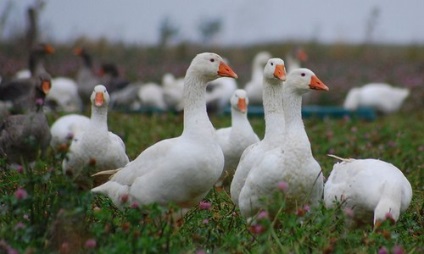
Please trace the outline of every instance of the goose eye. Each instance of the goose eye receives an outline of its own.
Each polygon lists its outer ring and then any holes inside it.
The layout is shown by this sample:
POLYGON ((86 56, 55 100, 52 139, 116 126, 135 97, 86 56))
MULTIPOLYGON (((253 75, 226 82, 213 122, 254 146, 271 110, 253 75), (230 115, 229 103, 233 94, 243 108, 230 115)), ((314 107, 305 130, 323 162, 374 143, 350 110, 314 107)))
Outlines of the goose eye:
POLYGON ((210 62, 214 62, 215 61, 212 57, 210 60, 210 62))
POLYGON ((269 63, 271 64, 271 66, 275 65, 272 63, 274 62, 269 63))
POLYGON ((305 73, 301 73, 301 76, 304 77, 305 75, 305 73))

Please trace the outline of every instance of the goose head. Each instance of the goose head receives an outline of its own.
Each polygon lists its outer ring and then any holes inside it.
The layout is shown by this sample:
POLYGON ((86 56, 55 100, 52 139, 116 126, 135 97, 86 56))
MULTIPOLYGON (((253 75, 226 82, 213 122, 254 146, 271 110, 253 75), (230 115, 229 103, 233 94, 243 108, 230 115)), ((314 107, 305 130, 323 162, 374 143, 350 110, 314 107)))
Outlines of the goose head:
POLYGON ((96 107, 107 107, 109 103, 110 99, 110 97, 105 86, 101 85, 96 85, 98 86, 95 86, 90 98, 91 101, 93 106, 96 107))
POLYGON ((205 82, 209 82, 216 79, 220 77, 224 77, 237 78, 237 74, 228 66, 220 56, 214 53, 210 53, 201 53, 197 55, 192 61, 187 71, 187 74, 191 74, 203 78, 205 82))
POLYGON ((264 68, 264 79, 266 79, 272 83, 279 83, 286 80, 286 72, 284 62, 281 58, 270 58, 264 68))
POLYGON ((300 68, 290 72, 285 83, 285 87, 289 89, 295 89, 301 94, 305 93, 310 90, 317 90, 328 91, 329 89, 311 70, 304 68, 300 68))
POLYGON ((241 89, 237 89, 234 93, 230 100, 231 106, 238 111, 245 113, 247 112, 248 100, 247 94, 245 90, 241 89))

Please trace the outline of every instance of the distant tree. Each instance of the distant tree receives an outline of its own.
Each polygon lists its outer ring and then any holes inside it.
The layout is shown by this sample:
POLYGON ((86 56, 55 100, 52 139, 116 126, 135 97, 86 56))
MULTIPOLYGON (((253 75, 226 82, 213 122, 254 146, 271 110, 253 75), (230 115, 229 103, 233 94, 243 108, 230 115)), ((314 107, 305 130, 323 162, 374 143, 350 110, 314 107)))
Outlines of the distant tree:
POLYGON ((172 23, 169 17, 166 17, 161 21, 159 30, 160 30, 159 46, 161 47, 165 47, 169 45, 170 41, 175 37, 176 37, 179 31, 177 27, 174 25, 172 23))
POLYGON ((204 21, 200 23, 199 28, 202 37, 202 41, 205 43, 210 43, 210 42, 221 30, 222 26, 221 19, 217 18, 215 19, 204 20, 204 21))

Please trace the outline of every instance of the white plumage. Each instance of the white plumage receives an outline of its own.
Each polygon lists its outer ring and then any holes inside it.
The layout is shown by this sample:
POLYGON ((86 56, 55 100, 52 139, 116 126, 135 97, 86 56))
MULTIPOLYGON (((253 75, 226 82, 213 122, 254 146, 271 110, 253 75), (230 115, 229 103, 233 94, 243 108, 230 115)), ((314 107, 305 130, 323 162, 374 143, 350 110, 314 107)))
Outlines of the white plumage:
POLYGON ((52 148, 56 151, 61 150, 66 150, 74 137, 85 131, 91 119, 86 116, 75 114, 68 114, 70 115, 65 115, 59 118, 51 125, 50 130, 52 137, 50 144, 52 148))
POLYGON ((197 204, 206 195, 216 182, 222 173, 224 162, 224 157, 221 149, 216 139, 215 130, 207 116, 205 95, 207 83, 219 77, 225 76, 234 78, 238 76, 223 61, 221 57, 213 53, 202 53, 195 57, 187 71, 184 83, 184 129, 181 136, 174 138, 163 140, 151 146, 145 150, 134 160, 121 169, 106 183, 91 191, 106 194, 118 206, 122 205, 122 197, 127 197, 129 202, 136 202, 141 205, 155 203, 162 205, 173 203, 183 208, 189 208, 197 204))
POLYGON ((355 110, 360 107, 371 107, 380 112, 387 114, 395 112, 399 110, 402 105, 404 101, 409 95, 410 92, 409 89, 405 88, 394 87, 388 84, 382 83, 371 83, 360 87, 356 87, 351 89, 347 95, 343 105, 345 109, 351 110, 355 110))
POLYGON ((224 170, 219 183, 217 183, 217 187, 221 185, 222 181, 230 183, 238 164, 243 151, 249 146, 255 143, 259 142, 259 138, 254 131, 247 117, 247 110, 249 102, 245 90, 236 89, 233 94, 230 101, 231 109, 231 127, 221 128, 216 131, 217 139, 223 151, 225 160, 224 170))
POLYGON ((252 76, 250 81, 246 84, 244 89, 245 89, 252 105, 262 105, 263 75, 264 67, 267 62, 271 57, 271 53, 264 51, 260 51, 262 52, 257 53, 252 63, 252 76))
POLYGON ((284 117, 282 103, 282 85, 286 75, 283 60, 278 58, 268 59, 263 72, 263 101, 265 120, 265 135, 263 140, 246 148, 241 157, 232 181, 230 189, 231 198, 235 205, 239 206, 239 198, 240 192, 245 183, 245 181, 254 163, 261 159, 265 152, 282 145, 283 141, 284 127, 284 117))
POLYGON ((342 159, 343 161, 335 164, 331 173, 325 185, 324 194, 324 202, 327 207, 334 207, 337 201, 345 207, 353 210, 353 217, 357 222, 369 224, 374 223, 374 225, 388 218, 397 221, 401 213, 407 209, 412 199, 412 189, 410 183, 400 170, 392 164, 376 159, 342 159))
POLYGON ((284 143, 271 150, 264 153, 253 165, 243 186, 238 200, 240 210, 243 216, 248 217, 252 217, 262 209, 267 209, 268 202, 278 190, 278 183, 283 182, 287 183, 288 187, 285 193, 286 210, 294 210, 300 206, 306 205, 316 206, 322 198, 323 188, 323 177, 320 166, 313 156, 310 143, 304 127, 301 115, 302 95, 312 89, 317 90, 328 90, 324 83, 318 79, 314 73, 308 69, 301 68, 290 71, 283 86, 283 103, 285 127, 284 138, 284 143))
POLYGON ((90 121, 85 131, 74 137, 68 153, 62 164, 62 168, 65 174, 71 175, 74 177, 78 177, 84 168, 90 165, 95 167, 95 171, 115 169, 126 165, 129 161, 128 157, 125 152, 125 145, 120 137, 108 130, 107 118, 108 106, 110 99, 109 95, 106 89, 103 85, 97 85, 94 90, 91 96, 91 101, 92 105, 91 110, 91 116, 90 121))

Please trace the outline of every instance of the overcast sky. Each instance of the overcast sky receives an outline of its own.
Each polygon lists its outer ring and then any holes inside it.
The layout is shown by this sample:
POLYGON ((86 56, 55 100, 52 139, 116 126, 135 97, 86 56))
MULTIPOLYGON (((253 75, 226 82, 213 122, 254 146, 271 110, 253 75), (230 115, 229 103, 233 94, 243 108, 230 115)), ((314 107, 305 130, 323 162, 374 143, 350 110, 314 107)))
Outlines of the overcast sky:
MULTIPOLYGON (((349 1, 333 0, 301 0, 293 1, 271 0, 46 0, 46 4, 40 16, 43 39, 53 39, 60 42, 71 41, 80 36, 95 38, 103 37, 113 40, 144 44, 153 44, 158 42, 160 22, 167 17, 179 30, 177 42, 183 40, 200 41, 199 24, 206 20, 219 18, 222 23, 222 29, 215 42, 222 45, 235 44, 246 44, 267 41, 302 39, 303 40, 315 39, 321 42, 347 42, 360 43, 364 41, 367 27, 373 9, 378 10, 373 37, 373 41, 391 43, 424 43, 424 0, 353 0, 349 1)), ((0 0, 0 14, 9 1, 13 1, 13 7, 10 13, 5 33, 15 29, 25 27, 25 7, 32 4, 34 0, 0 0)))

